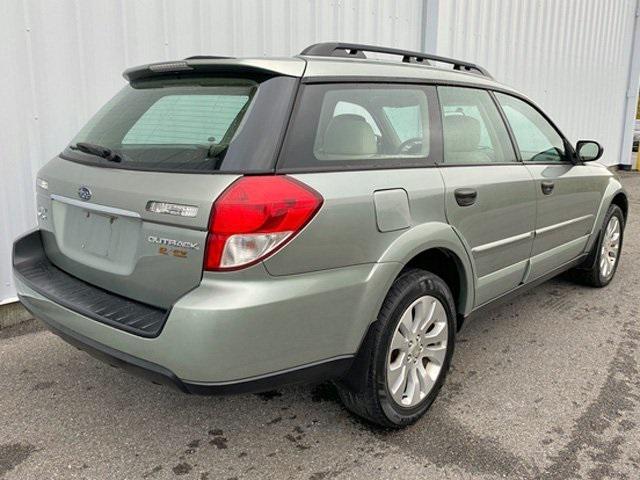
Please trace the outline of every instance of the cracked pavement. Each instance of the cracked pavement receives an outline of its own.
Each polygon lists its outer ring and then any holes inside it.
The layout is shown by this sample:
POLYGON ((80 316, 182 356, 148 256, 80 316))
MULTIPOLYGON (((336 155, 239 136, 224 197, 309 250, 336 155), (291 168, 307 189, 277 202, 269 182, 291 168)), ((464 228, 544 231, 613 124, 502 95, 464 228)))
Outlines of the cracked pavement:
POLYGON ((64 343, 35 321, 0 331, 0 479, 231 479, 296 478, 316 480, 373 478, 520 479, 640 479, 640 228, 640 174, 624 174, 623 181, 630 194, 631 210, 619 271, 608 289, 593 289, 576 285, 559 277, 467 324, 459 334, 451 372, 438 399, 423 420, 403 431, 390 432, 373 429, 344 411, 331 384, 292 387, 264 394, 215 397, 189 396, 143 381, 104 364, 64 343))

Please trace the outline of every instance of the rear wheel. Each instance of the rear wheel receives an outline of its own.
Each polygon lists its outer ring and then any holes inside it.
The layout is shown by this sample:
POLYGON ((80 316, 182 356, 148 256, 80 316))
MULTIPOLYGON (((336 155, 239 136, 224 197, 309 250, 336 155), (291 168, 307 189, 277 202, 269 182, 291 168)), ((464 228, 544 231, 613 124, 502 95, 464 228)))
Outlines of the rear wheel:
POLYGON ((409 270, 394 282, 384 302, 378 317, 370 332, 371 338, 363 357, 358 360, 363 363, 355 372, 364 377, 355 382, 359 388, 347 387, 346 382, 338 383, 338 390, 345 406, 354 413, 376 424, 387 427, 401 427, 415 422, 427 411, 437 395, 443 383, 453 355, 455 327, 455 308, 453 298, 447 284, 438 276, 422 270, 409 270))
POLYGON ((622 245, 625 222, 624 215, 621 209, 616 205, 611 205, 608 210, 603 223, 604 227, 588 259, 588 267, 577 268, 572 273, 573 278, 581 283, 596 287, 603 287, 609 284, 613 278, 618 266, 622 245))

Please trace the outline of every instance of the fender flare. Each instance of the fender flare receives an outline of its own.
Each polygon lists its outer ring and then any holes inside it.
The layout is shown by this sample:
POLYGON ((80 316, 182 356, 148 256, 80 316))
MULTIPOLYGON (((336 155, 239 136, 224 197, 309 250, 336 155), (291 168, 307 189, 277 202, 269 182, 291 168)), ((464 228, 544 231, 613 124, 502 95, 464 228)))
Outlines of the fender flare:
POLYGON ((611 177, 602 197, 589 239, 585 248, 584 252, 589 252, 592 250, 593 246, 596 241, 603 226, 604 218, 615 196, 622 192, 627 198, 627 193, 618 179, 611 177))
POLYGON ((396 239, 385 251, 378 262, 394 262, 398 264, 396 275, 416 256, 429 249, 442 249, 451 253, 456 261, 461 282, 461 297, 458 303, 459 314, 466 315, 473 309, 475 287, 473 266, 469 253, 465 248, 461 240, 452 227, 446 223, 434 221, 421 224, 410 229, 396 239))

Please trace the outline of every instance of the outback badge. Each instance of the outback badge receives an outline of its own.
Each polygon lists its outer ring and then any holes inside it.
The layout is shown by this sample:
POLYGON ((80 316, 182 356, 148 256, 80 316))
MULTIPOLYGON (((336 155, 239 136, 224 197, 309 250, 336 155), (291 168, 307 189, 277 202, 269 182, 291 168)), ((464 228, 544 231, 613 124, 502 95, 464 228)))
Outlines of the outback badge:
POLYGON ((175 247, 189 249, 199 250, 200 248, 199 244, 195 242, 185 241, 166 238, 159 237, 154 235, 147 236, 147 241, 154 244, 157 244, 169 247, 175 247))

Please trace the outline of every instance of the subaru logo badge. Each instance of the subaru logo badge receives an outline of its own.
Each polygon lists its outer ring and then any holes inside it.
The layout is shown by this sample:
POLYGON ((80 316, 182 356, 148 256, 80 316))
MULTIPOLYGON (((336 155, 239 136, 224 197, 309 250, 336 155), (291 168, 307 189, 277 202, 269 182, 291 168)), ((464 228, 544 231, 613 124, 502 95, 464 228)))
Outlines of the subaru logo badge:
POLYGON ((78 190, 78 195, 81 199, 86 201, 90 200, 92 196, 92 192, 89 188, 85 186, 81 186, 78 190))

